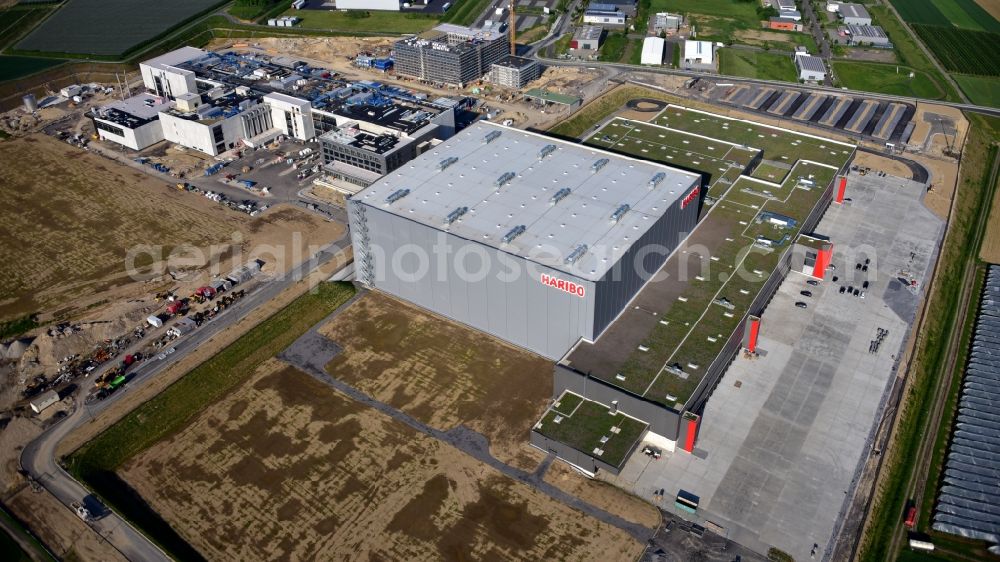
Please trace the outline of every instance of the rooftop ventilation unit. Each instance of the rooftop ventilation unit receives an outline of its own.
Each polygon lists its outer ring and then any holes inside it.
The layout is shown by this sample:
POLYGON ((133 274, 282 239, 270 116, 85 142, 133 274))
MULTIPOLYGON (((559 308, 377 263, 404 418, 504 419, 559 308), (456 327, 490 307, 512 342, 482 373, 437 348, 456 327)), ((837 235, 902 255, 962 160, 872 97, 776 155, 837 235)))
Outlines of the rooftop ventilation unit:
POLYGON ((468 212, 468 207, 462 206, 464 207, 459 207, 450 213, 448 215, 445 220, 446 224, 452 224, 467 212, 468 212))
POLYGON ((559 202, 563 199, 570 195, 572 189, 568 188, 563 188, 559 190, 551 197, 550 202, 553 206, 559 202))
POLYGON ((439 171, 442 171, 458 161, 458 157, 453 156, 444 159, 439 162, 438 167, 439 171))
POLYGON ((556 146, 553 144, 549 144, 540 149, 538 155, 538 159, 541 160, 548 156, 556 150, 556 146))
POLYGON ((387 204, 391 204, 407 196, 410 192, 410 190, 405 188, 397 190, 386 197, 385 201, 387 204))
POLYGON ((499 188, 503 186, 511 181, 516 177, 516 173, 512 172, 506 172, 498 178, 495 182, 495 187, 499 188))
POLYGON ((658 172, 650 179, 648 185, 651 190, 656 187, 666 178, 666 174, 662 172, 658 172))
POLYGON ((622 204, 614 211, 610 217, 611 222, 615 223, 619 222, 630 209, 630 206, 627 204, 622 204))
POLYGON ((564 261, 566 265, 572 264, 579 260, 588 250, 588 246, 585 244, 580 244, 566 257, 564 261))
POLYGON ((516 238, 522 234, 526 231, 526 225, 518 225, 513 228, 505 234, 502 238, 502 242, 505 244, 509 244, 516 238))
POLYGON ((492 131, 486 135, 484 139, 484 143, 488 144, 492 142, 501 136, 501 131, 492 131))
POLYGON ((595 173, 601 170, 605 166, 609 163, 609 159, 603 158, 594 162, 591 167, 591 172, 595 173))

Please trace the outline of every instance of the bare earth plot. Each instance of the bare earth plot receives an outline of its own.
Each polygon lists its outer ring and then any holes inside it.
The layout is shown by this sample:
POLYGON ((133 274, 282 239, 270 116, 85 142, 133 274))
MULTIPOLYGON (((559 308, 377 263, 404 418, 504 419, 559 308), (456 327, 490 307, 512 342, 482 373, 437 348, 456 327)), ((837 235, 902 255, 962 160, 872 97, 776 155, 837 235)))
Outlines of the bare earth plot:
POLYGON ((330 374, 369 395, 409 414, 435 428, 445 430, 465 425, 490 439, 492 454, 504 462, 529 470, 536 466, 542 456, 527 444, 530 428, 542 413, 552 393, 552 363, 538 356, 513 348, 489 336, 435 316, 379 293, 370 293, 318 330, 345 350, 326 367, 330 374))
MULTIPOLYGON (((229 261, 259 256, 267 262, 265 273, 287 269, 308 255, 306 246, 336 239, 342 235, 344 226, 322 221, 295 208, 276 208, 254 219, 229 211, 204 198, 171 190, 161 181, 140 172, 80 150, 41 134, 5 142, 0 153, 0 185, 4 185, 4 203, 0 208, 0 300, 0 319, 63 308, 62 313, 83 310, 95 303, 128 299, 139 295, 122 295, 122 288, 129 287, 139 293, 162 289, 155 279, 137 284, 126 272, 126 254, 139 243, 162 249, 162 258, 188 244, 198 248, 203 255, 222 258, 221 271, 228 272, 229 261)), ((134 264, 144 268, 153 264, 155 252, 140 254, 134 264)), ((176 287, 177 283, 169 277, 158 281, 176 287)))
POLYGON ((181 433, 138 456, 121 474, 173 526, 210 560, 284 559, 409 560, 471 559, 590 560, 627 560, 636 558, 644 547, 622 531, 581 514, 520 483, 507 478, 457 450, 355 402, 300 371, 273 360, 265 364, 242 388, 206 411, 181 433))

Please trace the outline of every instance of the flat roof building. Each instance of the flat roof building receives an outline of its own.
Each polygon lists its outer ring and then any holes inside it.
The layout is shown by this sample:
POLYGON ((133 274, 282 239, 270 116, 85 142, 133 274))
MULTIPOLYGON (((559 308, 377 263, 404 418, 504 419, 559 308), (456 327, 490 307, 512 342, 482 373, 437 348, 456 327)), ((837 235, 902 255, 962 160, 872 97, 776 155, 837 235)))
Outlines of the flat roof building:
POLYGON ((542 69, 538 62, 532 59, 509 55, 492 65, 489 77, 490 82, 507 88, 522 89, 530 82, 540 77, 542 69))
POLYGON ((627 15, 621 11, 601 11, 589 9, 584 12, 583 23, 588 24, 599 24, 605 26, 610 26, 621 27, 626 25, 627 15))
POLYGON ((850 25, 872 25, 872 20, 870 14, 863 5, 854 3, 841 3, 839 6, 839 13, 845 24, 850 25))
POLYGON ((159 121, 159 113, 173 108, 174 102, 155 95, 143 93, 124 100, 117 100, 93 111, 90 115, 99 138, 119 144, 138 151, 164 140, 162 127, 159 121))
POLYGON ((394 46, 394 60, 396 73, 436 83, 441 83, 460 87, 480 79, 490 71, 493 63, 498 62, 509 54, 510 47, 508 34, 492 29, 478 29, 448 24, 442 24, 425 33, 398 41, 394 46))
POLYGON ((368 10, 391 11, 400 11, 401 7, 401 0, 336 0, 335 5, 335 9, 340 10, 368 10))
POLYGON ((684 58, 685 62, 707 65, 714 65, 714 44, 710 41, 704 41, 686 40, 684 43, 684 58))
POLYGON ((628 17, 635 17, 637 12, 637 6, 638 0, 594 0, 588 6, 588 10, 607 11, 618 11, 622 12, 628 17))
POLYGON ((50 390, 41 394, 30 401, 29 404, 32 410, 37 414, 38 414, 49 407, 59 402, 59 396, 54 390, 50 390))
POLYGON ((816 82, 823 81, 826 76, 826 68, 822 59, 819 57, 801 53, 797 53, 794 58, 798 74, 799 79, 807 82, 812 81, 816 82))
POLYGON ((683 23, 683 16, 679 14, 672 14, 665 12, 655 13, 653 27, 654 33, 658 35, 662 33, 672 34, 678 31, 678 30, 683 23))
POLYGON ((862 25, 848 25, 847 30, 850 36, 851 44, 858 45, 871 45, 885 47, 891 46, 888 36, 880 26, 862 25))
POLYGON ((595 51, 599 49, 603 35, 603 26, 586 25, 577 28, 570 43, 570 49, 588 50, 595 51))
POLYGON ((697 174, 481 121, 351 197, 348 204, 358 281, 555 360, 581 339, 593 341, 612 323, 630 299, 667 258, 662 252, 648 252, 649 246, 671 251, 696 224, 699 204, 692 204, 701 180, 697 174))

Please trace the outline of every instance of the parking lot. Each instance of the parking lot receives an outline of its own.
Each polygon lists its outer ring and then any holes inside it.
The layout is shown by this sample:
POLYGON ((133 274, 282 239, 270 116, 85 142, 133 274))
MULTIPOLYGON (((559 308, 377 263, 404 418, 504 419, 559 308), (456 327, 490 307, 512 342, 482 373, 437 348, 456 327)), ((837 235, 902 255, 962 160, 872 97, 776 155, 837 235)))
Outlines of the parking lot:
POLYGON ((865 176, 849 175, 846 205, 832 205, 815 231, 831 238, 834 246, 833 266, 822 283, 812 286, 802 274, 791 272, 762 316, 758 358, 738 356, 707 403, 694 454, 679 451, 654 460, 644 454, 633 455, 619 476, 605 478, 644 497, 664 489, 664 508, 669 511, 680 488, 700 498, 697 520, 724 527, 726 537, 764 553, 772 545, 800 560, 825 557, 860 468, 869 453, 871 439, 921 295, 935 258, 944 224, 921 204, 925 185, 873 172, 865 176), (865 280, 870 284, 863 294, 839 290, 843 286, 861 289, 865 280))

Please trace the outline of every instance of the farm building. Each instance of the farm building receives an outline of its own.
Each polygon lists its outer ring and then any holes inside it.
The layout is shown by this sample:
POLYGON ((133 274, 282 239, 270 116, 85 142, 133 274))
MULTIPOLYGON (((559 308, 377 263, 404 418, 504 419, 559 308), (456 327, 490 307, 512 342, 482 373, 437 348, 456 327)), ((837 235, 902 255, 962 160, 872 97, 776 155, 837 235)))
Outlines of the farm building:
POLYGON ((862 4, 848 3, 843 3, 839 5, 839 13, 845 25, 871 25, 872 21, 871 17, 866 8, 862 4))
POLYGON ((59 396, 54 390, 49 390, 32 399, 29 404, 32 410, 37 414, 60 401, 59 396))
POLYGON ((684 43, 684 57, 685 62, 707 65, 714 65, 714 44, 710 41, 702 41, 686 40, 684 43))
POLYGON ((794 58, 799 80, 810 82, 811 81, 819 82, 824 80, 826 76, 826 69, 822 59, 819 57, 813 56, 806 53, 798 52, 794 58))
POLYGON ((561 357, 579 340, 593 341, 610 325, 649 278, 643 272, 654 273, 694 227, 698 219, 700 175, 522 131, 479 122, 411 162, 406 173, 392 173, 350 198, 348 205, 358 281, 552 359, 561 357))
POLYGON ((850 37, 850 43, 853 45, 869 45, 883 47, 891 47, 890 41, 887 35, 880 26, 862 25, 847 25, 847 32, 850 37))
POLYGON ((676 33, 683 24, 683 16, 679 14, 672 14, 665 12, 655 13, 653 26, 654 30, 654 34, 658 35, 662 33, 671 34, 676 33))
POLYGON ((641 64, 646 65, 662 65, 663 63, 666 40, 658 37, 646 37, 644 40, 641 55, 641 64))
POLYGON ((620 11, 600 11, 589 9, 584 12, 583 21, 584 24, 599 24, 604 26, 623 27, 626 25, 627 18, 626 14, 620 11))
POLYGON ((780 17, 771 17, 769 20, 769 29, 775 30, 792 31, 801 31, 801 24, 794 20, 780 17))
POLYGON ((520 89, 541 76, 542 69, 538 62, 531 59, 509 55, 492 65, 489 76, 490 82, 507 88, 520 89))
POLYGON ((603 28, 600 26, 587 25, 581 27, 576 30, 570 44, 570 49, 597 51, 600 47, 601 41, 603 34, 603 28))

